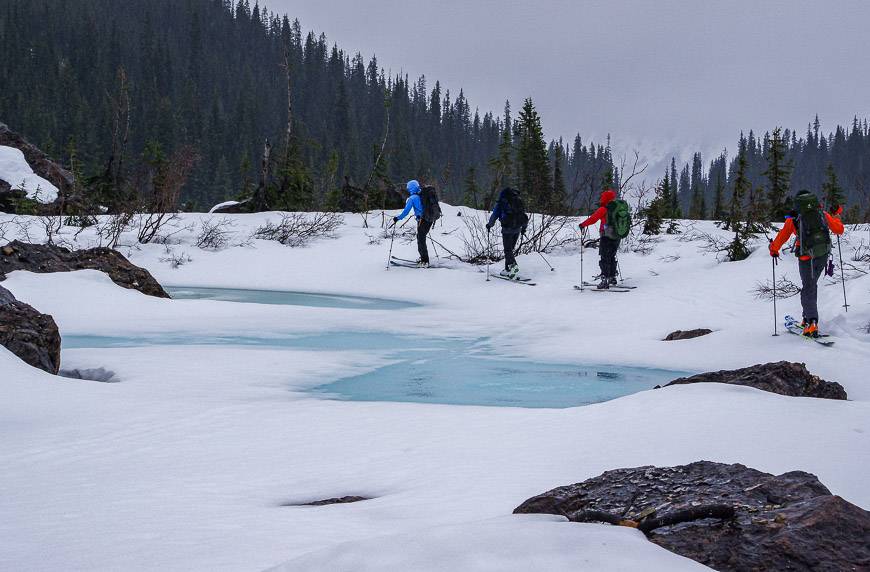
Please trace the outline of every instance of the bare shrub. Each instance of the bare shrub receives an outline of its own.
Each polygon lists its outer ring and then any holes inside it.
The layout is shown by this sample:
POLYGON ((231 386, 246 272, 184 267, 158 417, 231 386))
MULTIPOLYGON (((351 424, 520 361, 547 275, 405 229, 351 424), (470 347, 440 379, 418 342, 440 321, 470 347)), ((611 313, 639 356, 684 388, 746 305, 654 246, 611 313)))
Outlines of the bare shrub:
POLYGON ((561 215, 531 214, 526 235, 520 238, 517 248, 517 254, 547 253, 554 249, 565 247, 577 242, 578 238, 573 229, 577 218, 561 215))
POLYGON ((254 231, 250 238, 276 241, 286 246, 295 247, 303 246, 317 238, 335 238, 335 232, 343 223, 343 217, 336 213, 282 213, 280 221, 276 223, 269 221, 254 231))
POLYGON ((631 252, 637 253, 645 256, 652 253, 656 245, 662 241, 658 236, 652 235, 640 234, 632 241, 627 244, 628 248, 631 252))
POLYGON ((500 240, 492 238, 493 232, 486 229, 485 224, 479 217, 465 216, 463 220, 465 228, 460 236, 463 244, 464 254, 459 257, 462 261, 473 264, 486 264, 500 260, 504 258, 504 254, 500 240))
POLYGON ((112 249, 116 249, 123 233, 131 229, 132 220, 134 216, 132 212, 125 211, 103 217, 96 225, 96 232, 100 242, 100 246, 106 246, 112 249))
POLYGON ((168 262, 172 268, 175 269, 188 263, 192 262, 192 258, 185 252, 177 253, 167 247, 167 255, 159 259, 160 262, 168 262))
POLYGON ((751 291, 756 299, 766 300, 770 301, 774 299, 774 294, 777 299, 784 299, 798 295, 802 289, 787 277, 783 276, 777 280, 775 289, 774 290, 772 280, 760 281, 756 283, 756 287, 751 291))
POLYGON ((141 213, 137 218, 137 240, 143 244, 150 243, 157 237, 164 226, 176 220, 179 201, 182 188, 199 157, 196 151, 191 146, 184 146, 174 152, 169 159, 159 164, 154 172, 149 174, 139 186, 137 194, 139 203, 135 210, 141 213))
POLYGON ((231 219, 225 217, 219 219, 211 218, 202 220, 200 224, 200 230, 195 241, 195 245, 199 248, 207 250, 220 250, 227 247, 234 232, 235 222, 231 219))
POLYGON ((659 257, 659 260, 665 263, 671 263, 681 259, 681 256, 676 254, 670 254, 672 255, 667 255, 659 257))

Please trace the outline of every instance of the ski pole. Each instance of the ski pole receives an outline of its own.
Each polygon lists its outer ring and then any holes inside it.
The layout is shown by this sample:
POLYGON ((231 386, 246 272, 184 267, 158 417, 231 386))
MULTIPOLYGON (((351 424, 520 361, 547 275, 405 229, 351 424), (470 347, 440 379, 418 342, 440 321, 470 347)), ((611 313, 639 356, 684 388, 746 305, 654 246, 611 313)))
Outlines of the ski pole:
POLYGON ((440 262, 440 255, 439 255, 437 247, 435 246, 436 244, 434 240, 431 236, 428 236, 429 240, 432 242, 434 253, 435 251, 436 257, 440 262))
POLYGON ((486 277, 486 281, 489 282, 490 280, 490 267, 492 259, 492 251, 490 230, 491 229, 487 228, 487 262, 486 277))
POLYGON ((386 270, 390 270, 390 262, 392 258, 392 254, 393 244, 395 236, 396 230, 396 222, 394 222, 392 226, 393 232, 392 232, 390 245, 388 257, 386 264, 386 270))
POLYGON ((841 280, 843 290, 844 300, 844 307, 846 312, 848 312, 848 307, 845 284, 845 279, 843 263, 841 243, 839 234, 837 236, 838 248, 839 260, 840 262, 841 280))
POLYGON ((624 282, 624 278, 621 272, 621 267, 619 263, 618 258, 616 261, 618 273, 619 275, 619 280, 620 282, 624 282))
MULTIPOLYGON (((776 275, 775 270, 777 262, 777 257, 771 257, 772 261, 772 268, 773 290, 773 299, 774 321, 774 331, 773 336, 778 336, 777 325, 778 320, 776 303, 777 295, 776 275)), ((771 242, 772 245, 772 239, 771 242)))
POLYGON ((551 271, 555 271, 555 269, 548 261, 540 251, 538 253, 539 255, 550 268, 551 271))
POLYGON ((583 291, 584 286, 583 277, 583 261, 584 239, 585 231, 581 229, 581 234, 580 257, 580 291, 583 291))

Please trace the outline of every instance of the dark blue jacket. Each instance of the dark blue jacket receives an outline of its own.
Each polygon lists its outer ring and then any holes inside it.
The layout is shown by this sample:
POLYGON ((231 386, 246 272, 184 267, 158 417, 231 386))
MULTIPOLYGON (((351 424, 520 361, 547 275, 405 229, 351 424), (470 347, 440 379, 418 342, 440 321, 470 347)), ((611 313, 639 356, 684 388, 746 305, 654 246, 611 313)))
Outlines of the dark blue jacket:
POLYGON ((508 201, 505 190, 502 190, 499 195, 498 199, 489 219, 489 225, 492 226, 497 219, 501 224, 502 222, 501 229, 502 234, 518 234, 525 231, 525 229, 521 227, 504 227, 504 220, 509 212, 508 201))

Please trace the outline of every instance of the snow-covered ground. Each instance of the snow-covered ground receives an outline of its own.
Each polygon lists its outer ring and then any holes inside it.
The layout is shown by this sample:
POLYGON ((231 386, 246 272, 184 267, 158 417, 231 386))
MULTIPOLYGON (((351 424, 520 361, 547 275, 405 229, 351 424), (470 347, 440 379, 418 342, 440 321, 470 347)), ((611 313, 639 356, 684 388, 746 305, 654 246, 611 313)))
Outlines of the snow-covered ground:
POLYGON ((26 160, 22 151, 16 148, 0 145, 0 180, 6 181, 14 189, 25 190, 28 197, 43 203, 51 203, 58 197, 58 190, 53 184, 36 174, 26 160))
MULTIPOLYGON (((63 335, 84 334, 132 336, 162 332, 203 335, 273 335, 341 331, 486 338, 502 354, 565 363, 604 363, 704 371, 782 360, 805 362, 812 372, 846 387, 849 402, 784 397, 747 388, 714 385, 684 386, 644 392, 597 405, 560 410, 334 401, 314 398, 300 390, 382 366, 386 356, 372 351, 201 345, 63 350, 63 368, 106 367, 123 381, 111 384, 55 378, 29 367, 0 347, 0 569, 201 570, 399 570, 626 570, 696 570, 704 567, 649 544, 634 529, 574 524, 553 517, 511 516, 513 508, 534 494, 620 467, 681 464, 701 459, 745 464, 774 474, 799 469, 815 473, 835 494, 870 509, 870 380, 870 336, 858 329, 870 320, 870 276, 847 281, 850 311, 844 312, 839 284, 820 287, 822 326, 837 338, 829 349, 785 334, 773 338, 772 304, 754 299, 751 290, 770 275, 770 260, 763 248, 744 262, 719 264, 696 243, 666 235, 650 254, 620 253, 621 271, 640 287, 629 294, 578 293, 571 286, 579 281, 579 256, 570 248, 549 255, 553 273, 537 255, 519 257, 523 272, 539 282, 534 288, 486 280, 479 268, 449 261, 445 269, 384 269, 389 243, 377 227, 364 229, 359 215, 346 215, 338 236, 295 249, 246 237, 275 215, 184 215, 180 222, 194 227, 171 236, 169 244, 137 245, 127 236, 120 250, 164 284, 305 291, 404 299, 424 305, 400 310, 362 310, 157 299, 117 287, 97 271, 42 275, 16 271, 2 284, 22 300, 55 317, 63 335), (231 219, 234 245, 214 253, 191 245, 202 220, 231 219), (671 330, 713 328, 712 335, 681 342, 660 342, 671 330), (349 494, 373 500, 322 507, 286 506, 349 494)), ((461 252, 462 217, 476 213, 448 206, 433 236, 451 250, 461 252)), ((416 245, 396 240, 394 255, 414 258, 416 245)), ((789 255, 777 269, 797 282, 796 262, 789 255)), ((596 251, 585 251, 585 276, 597 273, 596 251)), ((779 302, 779 312, 800 315, 796 297, 779 302)), ((98 244, 90 229, 74 240, 79 248, 98 244)), ((847 237, 844 254, 868 234, 866 228, 847 237)), ((0 214, 7 240, 21 227, 0 214)), ((698 223, 698 229, 719 233, 712 224, 698 223)), ((73 228, 58 237, 73 243, 73 228)), ((29 231, 38 240, 38 222, 29 231)))

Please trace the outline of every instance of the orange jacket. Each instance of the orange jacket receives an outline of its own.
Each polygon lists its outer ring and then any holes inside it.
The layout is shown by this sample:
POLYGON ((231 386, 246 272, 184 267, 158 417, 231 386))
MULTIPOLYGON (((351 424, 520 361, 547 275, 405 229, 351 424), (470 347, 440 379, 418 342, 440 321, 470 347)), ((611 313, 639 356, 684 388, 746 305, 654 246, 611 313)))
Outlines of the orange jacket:
MULTIPOLYGON (((783 227, 770 245, 770 252, 771 256, 778 256, 781 248, 788 240, 793 235, 797 235, 797 229, 795 225, 793 217, 788 216, 783 227)), ((827 212, 823 212, 825 217, 830 231, 838 235, 844 234, 844 226, 840 219, 827 212)), ((806 255, 798 257, 801 260, 809 260, 811 256, 806 255)), ((794 244, 799 247, 799 240, 794 244)))
POLYGON ((612 190, 608 189, 603 192, 600 197, 600 207, 586 220, 580 223, 580 227, 583 228, 587 227, 599 221, 601 222, 599 231, 603 235, 606 222, 607 205, 611 202, 616 199, 616 193, 612 190))

